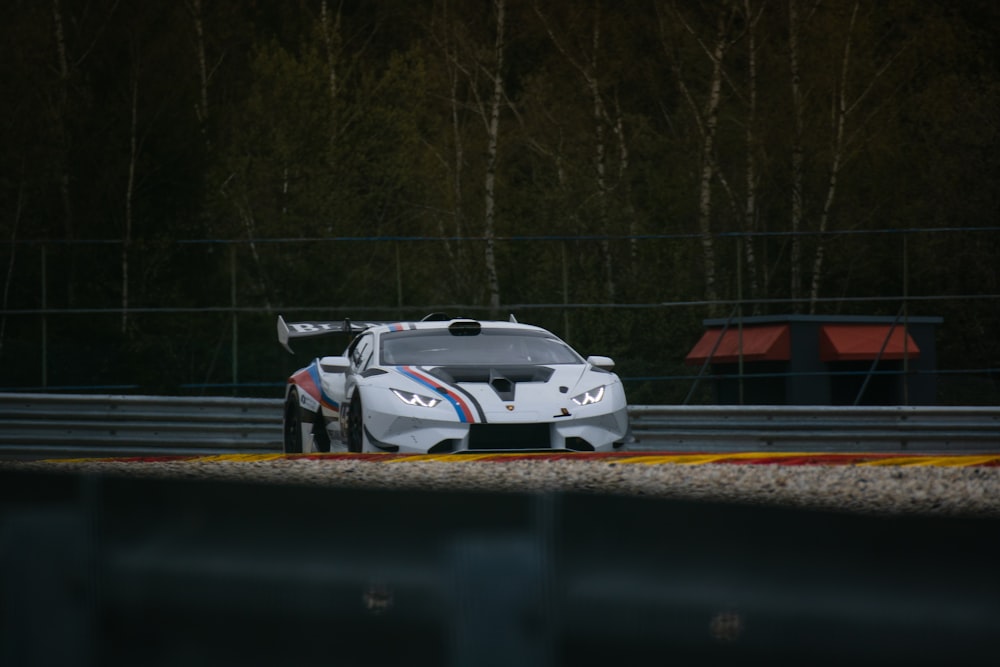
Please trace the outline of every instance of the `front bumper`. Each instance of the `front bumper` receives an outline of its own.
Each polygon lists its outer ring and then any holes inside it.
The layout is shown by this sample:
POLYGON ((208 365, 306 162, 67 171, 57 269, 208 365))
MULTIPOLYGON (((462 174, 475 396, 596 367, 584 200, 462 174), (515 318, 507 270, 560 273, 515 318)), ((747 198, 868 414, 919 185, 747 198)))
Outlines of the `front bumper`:
POLYGON ((451 416, 447 410, 399 407, 399 401, 386 392, 377 392, 374 398, 366 397, 363 408, 367 450, 407 453, 436 453, 470 451, 509 451, 542 450, 611 451, 622 445, 628 430, 627 408, 623 405, 589 406, 558 417, 530 411, 487 413, 474 422, 463 422, 451 416))

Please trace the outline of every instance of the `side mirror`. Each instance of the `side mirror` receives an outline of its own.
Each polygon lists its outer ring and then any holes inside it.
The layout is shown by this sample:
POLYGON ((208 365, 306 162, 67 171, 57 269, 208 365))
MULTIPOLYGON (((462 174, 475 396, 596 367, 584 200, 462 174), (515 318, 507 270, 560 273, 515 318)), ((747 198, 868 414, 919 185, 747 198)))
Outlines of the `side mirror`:
POLYGON ((349 358, 344 356, 326 356, 318 360, 323 371, 331 373, 344 373, 349 369, 350 365, 349 358))
POLYGON ((592 365, 603 370, 610 371, 614 368, 615 364, 610 357, 593 355, 586 358, 586 362, 592 365))

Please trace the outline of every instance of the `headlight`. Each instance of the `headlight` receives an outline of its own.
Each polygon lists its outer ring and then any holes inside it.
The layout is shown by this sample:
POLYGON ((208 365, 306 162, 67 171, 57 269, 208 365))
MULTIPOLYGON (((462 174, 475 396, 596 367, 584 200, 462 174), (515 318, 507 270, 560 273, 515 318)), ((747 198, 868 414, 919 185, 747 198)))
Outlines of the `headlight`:
POLYGON ((576 405, 583 406, 598 403, 603 399, 605 392, 605 386, 601 386, 574 397, 571 399, 576 405))
POLYGON ((391 389, 392 393, 403 402, 408 405, 431 408, 434 407, 441 402, 441 399, 424 396, 414 393, 396 389, 391 389))

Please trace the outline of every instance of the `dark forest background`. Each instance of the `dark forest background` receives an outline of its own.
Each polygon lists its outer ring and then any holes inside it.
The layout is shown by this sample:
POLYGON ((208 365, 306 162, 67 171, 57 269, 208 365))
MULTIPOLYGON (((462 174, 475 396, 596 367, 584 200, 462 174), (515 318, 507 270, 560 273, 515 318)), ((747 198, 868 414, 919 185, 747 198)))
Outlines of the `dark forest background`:
POLYGON ((709 317, 742 315, 790 313, 899 315, 940 315, 939 367, 970 372, 945 379, 945 402, 993 402, 1000 357, 1000 206, 1000 4, 992 0, 693 0, 469 1, 7 0, 2 11, 0 75, 0 389, 124 387, 128 391, 278 394, 282 376, 309 357, 288 357, 274 341, 275 314, 308 319, 418 317, 439 306, 477 317, 516 315, 562 334, 582 352, 613 355, 635 402, 673 402, 689 385, 657 381, 695 372, 681 363, 709 317))

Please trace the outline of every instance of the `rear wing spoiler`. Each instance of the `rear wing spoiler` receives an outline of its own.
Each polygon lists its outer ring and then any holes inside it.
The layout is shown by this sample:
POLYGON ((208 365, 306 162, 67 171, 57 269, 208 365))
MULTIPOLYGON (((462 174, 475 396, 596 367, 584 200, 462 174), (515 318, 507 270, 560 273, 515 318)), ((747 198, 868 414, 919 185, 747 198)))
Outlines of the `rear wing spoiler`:
MULTIPOLYGON (((339 321, 307 321, 288 323, 279 314, 277 322, 277 333, 279 343, 289 352, 295 354, 289 344, 291 339, 325 335, 336 333, 350 334, 359 333, 375 326, 398 323, 395 321, 365 321, 357 322, 346 319, 339 321)), ((453 319, 442 313, 432 313, 424 317, 421 321, 449 321, 453 319)), ((518 322, 512 313, 509 318, 510 322, 518 322)))
POLYGON ((277 322, 277 334, 279 343, 290 353, 294 353, 289 343, 291 339, 309 337, 339 333, 352 334, 364 331, 383 322, 354 322, 348 319, 341 321, 307 321, 288 323, 279 314, 277 322))

